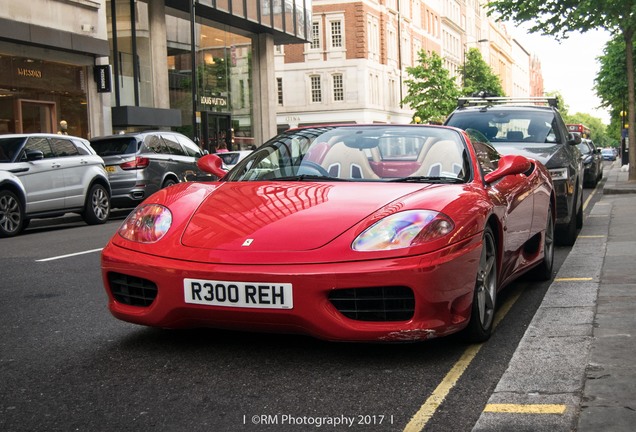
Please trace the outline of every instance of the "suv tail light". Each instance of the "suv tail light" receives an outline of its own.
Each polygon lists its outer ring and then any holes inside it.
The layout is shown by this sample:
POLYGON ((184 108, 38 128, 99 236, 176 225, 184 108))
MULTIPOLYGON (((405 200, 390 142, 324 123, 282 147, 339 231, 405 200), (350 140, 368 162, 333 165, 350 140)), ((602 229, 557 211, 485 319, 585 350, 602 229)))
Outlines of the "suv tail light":
POLYGON ((137 156, 134 161, 131 161, 120 164, 120 168, 123 170, 127 170, 140 169, 146 168, 149 164, 150 160, 147 158, 137 156))

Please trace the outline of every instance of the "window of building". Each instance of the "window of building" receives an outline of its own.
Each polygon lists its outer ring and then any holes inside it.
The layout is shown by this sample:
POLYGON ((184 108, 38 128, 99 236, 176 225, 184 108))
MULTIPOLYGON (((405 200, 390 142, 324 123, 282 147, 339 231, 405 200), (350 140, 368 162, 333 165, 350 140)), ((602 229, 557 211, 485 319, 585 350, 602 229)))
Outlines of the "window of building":
POLYGON ((278 105, 282 106, 283 104, 283 78, 279 77, 277 79, 276 77, 277 85, 277 99, 278 105))
POLYGON ((388 41, 387 54, 388 60, 397 60, 397 37, 395 29, 389 27, 388 32, 388 41))
POLYGON ((320 28, 321 30, 321 25, 320 21, 314 21, 313 20, 311 29, 310 48, 316 50, 321 48, 321 35, 320 28))
POLYGON ((368 47, 368 55, 371 60, 379 61, 379 21, 377 17, 368 14, 367 23, 367 29, 368 39, 367 43, 368 47))
POLYGON ((334 20, 330 22, 331 48, 343 48, 343 40, 342 21, 338 20, 334 20))
POLYGON ((311 103, 318 103, 322 102, 322 96, 321 79, 319 75, 310 75, 311 89, 311 103))
POLYGON ((344 89, 343 74, 335 74, 332 76, 333 82, 333 101, 344 101, 344 89))

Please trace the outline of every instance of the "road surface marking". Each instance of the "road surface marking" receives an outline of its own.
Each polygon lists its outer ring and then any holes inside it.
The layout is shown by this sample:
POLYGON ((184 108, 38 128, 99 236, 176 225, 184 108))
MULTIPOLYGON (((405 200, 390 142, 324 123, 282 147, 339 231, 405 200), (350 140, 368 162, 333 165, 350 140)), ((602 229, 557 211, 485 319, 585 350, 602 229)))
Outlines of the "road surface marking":
POLYGON ((530 414, 563 414, 566 410, 567 406, 562 404, 487 404, 483 412, 498 413, 530 414))
POLYGON ((57 256, 42 259, 36 260, 34 261, 39 262, 45 262, 50 261, 72 257, 101 251, 104 248, 97 248, 99 249, 94 249, 75 253, 57 256))
MULTIPOLYGON (((405 432, 414 432, 423 430, 426 425, 435 413, 437 409, 442 403, 480 350, 483 344, 474 344, 469 346, 433 392, 417 412, 411 419, 404 429, 405 432)), ((519 291, 509 298, 507 302, 503 304, 497 314, 493 323, 493 330, 498 325, 521 295, 521 290, 517 290, 519 291)))

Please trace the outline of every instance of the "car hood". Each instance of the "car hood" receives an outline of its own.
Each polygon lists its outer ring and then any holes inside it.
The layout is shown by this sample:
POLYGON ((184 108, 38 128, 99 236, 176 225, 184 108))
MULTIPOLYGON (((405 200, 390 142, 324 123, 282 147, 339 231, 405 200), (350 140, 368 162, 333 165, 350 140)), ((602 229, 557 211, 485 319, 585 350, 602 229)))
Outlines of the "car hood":
POLYGON ((500 143, 494 142, 493 145, 500 154, 518 154, 533 159, 537 160, 543 164, 548 168, 552 168, 561 167, 569 165, 569 156, 566 148, 567 144, 515 143, 500 143))
POLYGON ((320 248, 380 209, 394 210, 386 207, 417 191, 435 187, 431 185, 415 184, 397 184, 318 182, 276 182, 272 183, 252 182, 224 182, 204 199, 192 216, 184 230, 181 240, 182 245, 202 249, 257 251, 305 251, 320 248))

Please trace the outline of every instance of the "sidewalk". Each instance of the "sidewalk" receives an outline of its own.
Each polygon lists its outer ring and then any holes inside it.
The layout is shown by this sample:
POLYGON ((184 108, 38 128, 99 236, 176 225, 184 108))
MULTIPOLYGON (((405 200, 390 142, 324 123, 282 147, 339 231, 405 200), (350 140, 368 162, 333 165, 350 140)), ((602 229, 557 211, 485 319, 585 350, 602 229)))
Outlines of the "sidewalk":
POLYGON ((599 431, 626 432, 635 430, 636 420, 636 345, 631 336, 636 332, 636 182, 627 182, 628 174, 620 169, 620 161, 606 167, 602 198, 592 209, 576 242, 555 278, 520 343, 509 364, 472 431, 514 431, 595 432, 599 431))

